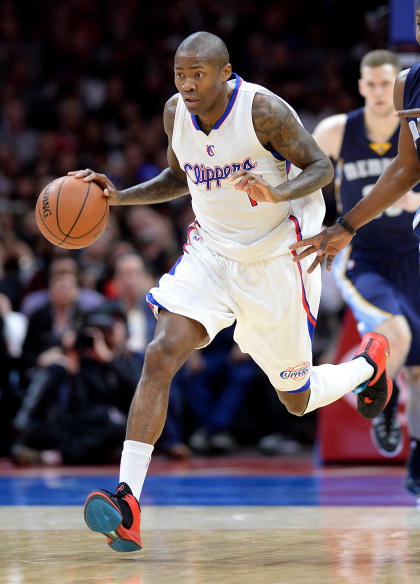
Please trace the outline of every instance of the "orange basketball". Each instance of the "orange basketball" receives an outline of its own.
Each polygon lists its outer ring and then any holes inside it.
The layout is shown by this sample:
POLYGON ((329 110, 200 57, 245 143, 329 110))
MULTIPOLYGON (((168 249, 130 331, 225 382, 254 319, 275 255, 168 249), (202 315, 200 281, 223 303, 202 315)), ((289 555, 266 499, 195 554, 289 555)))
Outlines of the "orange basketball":
POLYGON ((86 247, 97 239, 107 224, 109 216, 109 208, 108 201, 100 187, 95 182, 85 182, 81 179, 77 179, 71 176, 65 176, 57 179, 48 184, 39 195, 36 206, 36 221, 41 232, 48 241, 62 248, 75 249, 86 247))

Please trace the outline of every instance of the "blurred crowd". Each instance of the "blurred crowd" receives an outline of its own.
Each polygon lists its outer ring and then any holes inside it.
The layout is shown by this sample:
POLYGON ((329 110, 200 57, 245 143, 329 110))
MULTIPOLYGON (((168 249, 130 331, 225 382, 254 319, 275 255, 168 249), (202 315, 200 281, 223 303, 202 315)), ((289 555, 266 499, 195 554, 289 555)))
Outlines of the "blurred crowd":
MULTIPOLYGON (((249 0, 179 0, 151 3, 138 0, 103 1, 64 0, 32 2, 0 1, 0 417, 0 456, 12 456, 16 462, 37 464, 110 462, 119 458, 128 408, 141 370, 145 347, 153 334, 154 318, 143 297, 161 274, 169 270, 180 254, 187 226, 194 219, 188 196, 162 205, 112 208, 109 224, 100 239, 85 249, 71 253, 49 244, 37 230, 34 212, 36 197, 47 183, 71 170, 88 167, 106 173, 120 189, 152 177, 166 166, 166 140, 161 119, 164 103, 174 92, 172 65, 174 51, 181 40, 194 31, 206 30, 222 36, 229 48, 234 71, 250 81, 265 85, 288 101, 297 110, 309 132, 326 115, 350 110, 361 103, 355 91, 359 58, 368 50, 387 47, 387 8, 377 1, 354 1, 344 20, 339 0, 257 2, 249 0)), ((315 417, 291 420, 256 366, 236 348, 230 328, 219 335, 212 346, 195 353, 174 379, 168 421, 158 445, 161 451, 175 457, 232 451, 240 445, 257 445, 267 454, 295 451, 314 440, 315 417)), ((332 295, 324 303, 314 347, 316 359, 329 350, 341 306, 332 295)), ((333 197, 327 190, 327 222, 335 213, 333 197)))

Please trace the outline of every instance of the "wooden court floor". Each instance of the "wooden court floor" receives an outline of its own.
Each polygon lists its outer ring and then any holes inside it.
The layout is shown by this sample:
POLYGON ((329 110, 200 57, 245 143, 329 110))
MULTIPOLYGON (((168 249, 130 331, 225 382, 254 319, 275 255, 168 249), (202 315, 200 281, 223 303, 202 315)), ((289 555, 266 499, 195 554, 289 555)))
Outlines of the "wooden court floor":
MULTIPOLYGON (((20 477, 17 473, 11 478, 0 474, 0 584, 173 584, 240 584, 420 584, 420 510, 415 507, 415 502, 400 495, 388 505, 377 505, 372 498, 368 505, 343 504, 336 505, 321 498, 316 503, 309 491, 305 491, 309 504, 285 504, 289 499, 279 499, 278 504, 272 505, 261 499, 261 504, 229 504, 215 505, 205 498, 205 484, 212 485, 212 472, 205 476, 203 483, 195 480, 197 471, 202 478, 204 470, 190 470, 186 473, 194 478, 192 485, 200 490, 201 504, 159 504, 153 504, 153 497, 146 492, 142 512, 142 531, 143 549, 137 553, 119 554, 108 548, 103 536, 92 533, 84 526, 81 504, 57 505, 54 492, 62 493, 70 484, 76 493, 78 479, 69 473, 65 478, 69 483, 59 481, 59 476, 48 476, 42 488, 46 498, 41 504, 18 504, 23 490, 13 504, 6 504, 7 490, 23 482, 32 494, 37 488, 33 475, 20 477)), ((383 483, 393 489, 403 476, 402 468, 389 471, 384 467, 369 472, 365 469, 327 471, 329 493, 335 503, 331 484, 343 489, 342 476, 351 478, 349 485, 353 488, 355 478, 360 477, 359 485, 366 485, 365 500, 372 487, 373 475, 379 475, 383 483)), ((152 486, 155 491, 178 488, 167 471, 152 486)), ((274 482, 272 474, 262 484, 267 493, 281 491, 282 475, 278 472, 274 482)), ((248 483, 246 475, 240 474, 238 483, 229 475, 228 488, 257 488, 257 483, 248 483)), ((287 491, 305 483, 290 481, 286 483, 287 491)), ((296 470, 285 472, 284 480, 296 477, 296 470)), ((312 485, 322 486, 324 473, 312 485)), ((179 489, 192 488, 187 482, 181 483, 179 489)), ((221 469, 216 470, 220 490, 221 469)), ((299 481, 307 476, 303 471, 299 481)), ((175 474, 182 476, 179 468, 175 474)))

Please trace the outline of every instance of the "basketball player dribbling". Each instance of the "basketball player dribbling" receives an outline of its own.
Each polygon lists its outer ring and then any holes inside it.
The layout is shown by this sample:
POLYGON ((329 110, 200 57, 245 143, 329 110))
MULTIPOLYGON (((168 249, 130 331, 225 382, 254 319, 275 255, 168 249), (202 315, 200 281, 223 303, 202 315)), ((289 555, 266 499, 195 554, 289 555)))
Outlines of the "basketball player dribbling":
MULTIPOLYGON (((420 202, 420 195, 411 191, 402 199, 359 230, 349 246, 336 259, 333 265, 333 272, 344 298, 356 317, 360 331, 374 330, 386 336, 390 344, 390 358, 386 369, 394 384, 392 398, 386 408, 373 422, 371 433, 374 444, 383 455, 389 457, 398 455, 403 446, 403 433, 397 416, 398 404, 398 389, 395 378, 405 364, 408 384, 415 387, 420 371, 420 272, 415 270, 418 259, 418 242, 411 228, 415 212, 420 202)), ((370 191, 381 173, 397 154, 400 123, 393 106, 393 87, 400 69, 399 56, 388 50, 374 50, 363 56, 360 66, 359 90, 365 101, 364 106, 348 113, 331 116, 321 121, 314 130, 313 136, 324 152, 337 162, 335 182, 340 212, 345 213, 370 191)))
MULTIPOLYGON (((309 268, 309 272, 315 270, 322 261, 326 258, 327 269, 331 271, 332 263, 336 255, 350 243, 357 230, 371 221, 403 196, 420 181, 420 139, 418 125, 420 118, 420 63, 416 63, 408 70, 402 71, 397 77, 394 88, 394 106, 401 120, 397 155, 381 175, 369 194, 343 215, 340 222, 313 236, 291 245, 290 249, 306 248, 295 257, 295 261, 302 261, 315 252, 316 256, 309 268)), ((410 436, 410 454, 405 485, 408 491, 420 498, 420 371, 417 366, 410 376, 410 392, 407 416, 410 436)), ((416 41, 420 44, 420 0, 416 0, 416 41)), ((413 219, 414 232, 420 241, 420 206, 413 219)), ((419 276, 415 271, 419 267, 413 267, 413 282, 419 276)))
POLYGON ((324 205, 320 188, 331 181, 333 173, 332 163, 305 130, 289 105, 265 88, 246 82, 232 72, 227 48, 220 38, 205 32, 199 32, 185 38, 175 53, 175 84, 179 93, 168 100, 164 112, 164 124, 168 139, 168 167, 156 178, 120 192, 106 176, 87 169, 70 173, 81 180, 97 182, 104 189, 111 205, 148 204, 166 201, 190 193, 196 219, 189 229, 183 255, 147 296, 158 321, 154 337, 147 349, 143 370, 130 410, 120 469, 120 482, 114 494, 99 489, 88 496, 85 505, 85 521, 90 528, 105 535, 111 548, 123 552, 141 549, 139 499, 154 445, 164 427, 171 379, 193 351, 208 344, 220 330, 236 322, 235 339, 242 351, 250 354, 267 375, 288 411, 299 416, 333 402, 352 390, 357 390, 358 409, 363 416, 373 418, 383 410, 392 393, 392 383, 385 370, 389 349, 387 338, 377 333, 367 333, 351 362, 313 367, 311 348, 321 290, 319 269, 311 276, 307 275, 308 262, 294 263, 288 245, 320 230, 324 214, 324 205))

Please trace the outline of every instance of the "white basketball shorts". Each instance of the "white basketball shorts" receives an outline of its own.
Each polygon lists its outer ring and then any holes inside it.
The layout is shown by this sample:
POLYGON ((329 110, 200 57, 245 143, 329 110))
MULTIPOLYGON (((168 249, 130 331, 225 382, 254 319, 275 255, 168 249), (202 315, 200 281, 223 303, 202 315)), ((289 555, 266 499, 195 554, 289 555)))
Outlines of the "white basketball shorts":
POLYGON ((312 365, 312 340, 318 311, 321 288, 320 268, 310 275, 305 272, 313 259, 309 258, 294 264, 292 252, 271 259, 248 263, 236 261, 212 252, 198 234, 193 224, 189 230, 183 254, 168 273, 162 276, 157 287, 152 288, 146 297, 156 316, 160 308, 191 318, 203 324, 207 331, 210 342, 220 330, 236 322, 234 338, 242 351, 249 354, 267 375, 275 388, 282 391, 303 391, 309 387, 309 378, 312 365))

